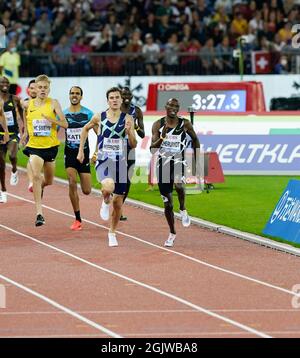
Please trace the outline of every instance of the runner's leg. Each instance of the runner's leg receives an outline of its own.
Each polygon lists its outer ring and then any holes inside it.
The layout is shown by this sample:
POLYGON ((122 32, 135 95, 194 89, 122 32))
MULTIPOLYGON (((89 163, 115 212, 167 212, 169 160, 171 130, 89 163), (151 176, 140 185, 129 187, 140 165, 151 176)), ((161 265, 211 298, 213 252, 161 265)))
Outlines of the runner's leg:
POLYGON ((0 145, 0 174, 1 190, 5 192, 6 192, 5 177, 5 172, 6 166, 5 159, 7 151, 7 146, 5 145, 0 145))
POLYGON ((44 160, 40 157, 36 155, 30 155, 29 161, 29 165, 30 165, 33 178, 33 190, 34 198, 36 206, 36 211, 37 215, 42 215, 41 192, 42 194, 42 177, 41 172, 44 165, 44 160))

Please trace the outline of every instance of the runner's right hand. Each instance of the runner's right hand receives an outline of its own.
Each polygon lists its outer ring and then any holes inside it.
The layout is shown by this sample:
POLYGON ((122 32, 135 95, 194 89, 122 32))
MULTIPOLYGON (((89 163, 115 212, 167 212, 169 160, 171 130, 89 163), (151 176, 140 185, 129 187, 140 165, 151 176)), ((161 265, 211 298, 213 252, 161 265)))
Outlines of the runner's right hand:
POLYGON ((77 160, 81 163, 83 163, 84 159, 84 153, 81 151, 79 151, 77 156, 77 160))

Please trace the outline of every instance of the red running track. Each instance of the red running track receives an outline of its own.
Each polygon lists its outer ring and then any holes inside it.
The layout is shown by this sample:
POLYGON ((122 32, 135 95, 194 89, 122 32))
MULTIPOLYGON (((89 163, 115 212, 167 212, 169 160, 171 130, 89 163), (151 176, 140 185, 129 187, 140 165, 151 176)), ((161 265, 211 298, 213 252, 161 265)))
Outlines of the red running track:
POLYGON ((35 211, 32 194, 28 192, 26 178, 22 173, 18 187, 9 187, 9 199, 7 204, 0 204, 0 285, 6 294, 6 308, 0 308, 0 337, 178 337, 300 337, 300 309, 294 308, 300 299, 294 296, 293 286, 300 283, 300 261, 297 257, 194 226, 183 228, 180 222, 176 223, 178 230, 176 245, 171 249, 162 247, 168 232, 164 216, 130 206, 125 208, 129 221, 120 224, 118 237, 119 247, 110 249, 107 244, 108 225, 99 218, 100 196, 81 196, 81 212, 84 219, 83 231, 73 233, 69 228, 73 220, 67 186, 56 183, 44 191, 44 213, 47 225, 38 228, 34 227, 35 211))

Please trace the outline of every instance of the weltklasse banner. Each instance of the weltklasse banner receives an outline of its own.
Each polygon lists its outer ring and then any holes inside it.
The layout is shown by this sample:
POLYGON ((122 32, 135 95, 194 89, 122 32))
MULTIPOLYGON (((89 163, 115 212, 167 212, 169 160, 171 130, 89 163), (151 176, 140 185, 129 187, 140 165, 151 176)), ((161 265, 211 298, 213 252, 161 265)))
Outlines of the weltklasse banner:
POLYGON ((275 237, 281 238, 291 242, 300 243, 300 180, 290 180, 268 221, 264 229, 263 233, 270 236, 275 237))
POLYGON ((300 144, 298 135, 204 135, 198 136, 203 150, 217 152, 224 172, 229 172, 233 174, 238 173, 257 172, 258 175, 261 172, 267 172, 275 174, 282 173, 295 173, 299 174, 300 170, 300 144))

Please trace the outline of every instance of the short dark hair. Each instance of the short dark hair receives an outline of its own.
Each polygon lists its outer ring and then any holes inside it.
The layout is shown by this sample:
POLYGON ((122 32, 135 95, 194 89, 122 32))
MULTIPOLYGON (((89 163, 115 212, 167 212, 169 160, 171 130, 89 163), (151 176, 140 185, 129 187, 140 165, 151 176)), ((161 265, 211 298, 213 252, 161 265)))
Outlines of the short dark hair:
POLYGON ((76 88, 80 90, 81 94, 82 97, 83 95, 83 91, 81 87, 77 86, 72 86, 70 89, 69 93, 71 93, 72 88, 76 88))
POLYGON ((27 88, 29 88, 32 83, 35 83, 35 79, 31 80, 28 84, 27 88))
POLYGON ((108 91, 107 89, 106 96, 106 97, 108 101, 109 94, 113 92, 119 92, 121 96, 121 89, 118 87, 114 87, 110 88, 108 91))

